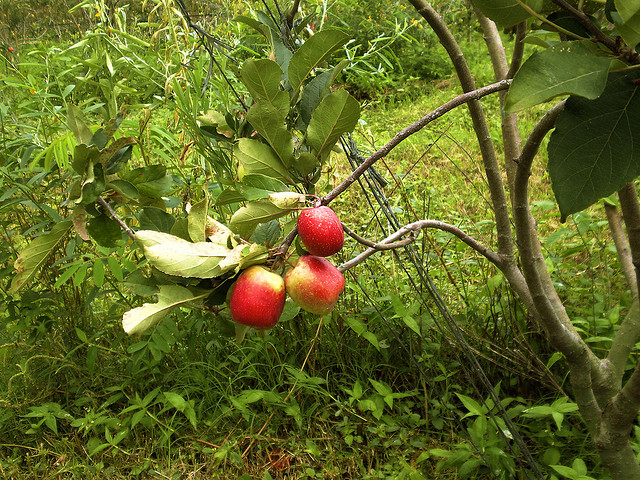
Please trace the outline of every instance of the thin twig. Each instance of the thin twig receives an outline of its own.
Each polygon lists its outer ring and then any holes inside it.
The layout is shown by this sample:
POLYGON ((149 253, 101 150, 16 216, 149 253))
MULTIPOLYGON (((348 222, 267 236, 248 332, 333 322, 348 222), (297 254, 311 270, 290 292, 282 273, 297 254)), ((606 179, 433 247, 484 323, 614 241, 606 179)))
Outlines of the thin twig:
POLYGON ((461 105, 499 91, 507 89, 511 83, 511 79, 507 79, 460 95, 429 113, 414 123, 399 132, 385 145, 371 155, 339 185, 321 199, 321 204, 325 206, 346 190, 370 167, 376 162, 390 153, 392 149, 410 136, 416 133, 433 121, 457 107, 461 105))
POLYGON ((103 197, 98 197, 97 202, 108 212, 112 219, 116 221, 120 226, 128 235, 131 239, 135 239, 135 234, 117 214, 113 209, 106 201, 103 197))

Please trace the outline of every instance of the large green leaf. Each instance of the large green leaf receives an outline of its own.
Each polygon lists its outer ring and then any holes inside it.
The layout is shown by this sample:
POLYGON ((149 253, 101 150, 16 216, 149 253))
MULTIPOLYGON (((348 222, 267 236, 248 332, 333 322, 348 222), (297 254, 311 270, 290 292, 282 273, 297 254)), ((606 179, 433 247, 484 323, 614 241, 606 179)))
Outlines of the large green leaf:
POLYGON ((308 125, 314 110, 319 103, 330 90, 331 85, 339 74, 348 64, 348 60, 343 60, 333 68, 318 75, 309 82, 305 87, 301 96, 300 105, 301 116, 304 123, 308 125))
POLYGON ((130 335, 142 333, 156 324, 176 308, 205 297, 211 292, 207 292, 200 295, 196 295, 186 288, 176 285, 161 285, 157 297, 157 303, 152 304, 146 303, 125 313, 122 322, 125 332, 130 335))
POLYGON ((118 243, 122 238, 122 230, 119 224, 110 216, 106 214, 102 214, 95 217, 90 218, 87 223, 87 231, 93 240, 100 245, 106 247, 111 248, 116 247, 118 243))
POLYGON ((614 3, 618 13, 624 22, 629 21, 633 17, 640 14, 640 0, 615 0, 614 3))
POLYGON ((243 65, 240 74, 241 79, 253 97, 256 101, 261 100, 273 105, 283 116, 287 116, 289 109, 289 97, 287 93, 280 89, 280 83, 282 78, 283 72, 279 65, 274 61, 267 59, 248 59, 243 65))
POLYGON ((531 56, 522 66, 516 74, 505 100, 505 111, 510 112, 515 112, 546 101, 554 97, 562 95, 576 95, 591 99, 597 98, 605 88, 609 69, 613 60, 611 57, 596 56, 593 48, 583 42, 562 42, 540 52, 534 52, 531 56))
POLYGON ((67 234, 73 227, 73 222, 70 218, 55 225, 49 233, 41 235, 32 241, 20 254, 14 264, 17 273, 12 280, 9 290, 11 294, 18 292, 24 286, 33 279, 33 278, 47 261, 56 248, 63 240, 67 234))
POLYGON ((98 159, 100 155, 100 150, 94 145, 90 146, 83 144, 79 144, 74 147, 74 152, 72 164, 72 167, 78 174, 83 175, 86 173, 87 169, 92 163, 93 161, 98 159))
MULTIPOLYGON (((482 13, 499 25, 503 27, 511 27, 529 18, 531 14, 519 4, 517 0, 474 0, 474 5, 482 11, 482 13)), ((543 8, 543 0, 523 0, 523 3, 530 7, 533 11, 538 12, 543 8)))
POLYGON ((82 110, 78 107, 74 105, 68 105, 67 110, 67 122, 76 139, 79 144, 89 145, 93 136, 91 131, 84 122, 84 116, 82 110))
POLYGON ((262 175, 276 179, 289 184, 295 183, 292 179, 286 167, 281 161, 270 146, 262 143, 256 140, 245 138, 241 138, 234 149, 234 152, 238 159, 245 175, 262 175))
POLYGON ((637 72, 622 74, 612 74, 604 92, 595 101, 577 97, 570 97, 556 123, 556 127, 550 139, 548 149, 549 158, 548 167, 554 193, 558 202, 562 219, 591 205, 600 199, 610 195, 620 189, 624 184, 633 180, 640 174, 640 151, 637 147, 640 143, 640 94, 638 85, 633 82, 640 76, 637 72))
POLYGON ((291 211, 288 209, 283 209, 277 206, 273 203, 269 201, 257 201, 247 204, 246 206, 239 209, 234 213, 230 221, 230 228, 242 237, 247 239, 251 236, 258 224, 268 222, 272 220, 283 216, 291 211))
POLYGON ((166 174, 166 167, 159 165, 148 166, 137 168, 128 172, 122 176, 122 179, 131 183, 136 187, 140 194, 153 198, 159 198, 165 195, 169 190, 173 184, 173 180, 171 176, 166 174))
POLYGON ((143 247, 145 256, 151 265, 152 265, 165 274, 183 277, 206 278, 212 278, 218 276, 222 273, 219 264, 232 250, 221 245, 210 242, 189 243, 175 236, 176 240, 143 247))
POLYGON ((91 204, 97 201, 98 197, 103 193, 106 187, 105 173, 102 164, 98 163, 88 168, 87 175, 81 187, 81 196, 78 200, 78 203, 85 205, 91 204))
POLYGON ((315 110, 313 114, 307 130, 307 144, 312 147, 316 156, 322 160, 326 158, 341 135, 350 132, 354 129, 360 114, 360 106, 357 100, 350 95, 346 90, 340 89, 328 95, 323 99, 315 110))
POLYGON ((268 143, 284 165, 289 166, 293 155, 294 146, 292 135, 286 128, 284 115, 275 107, 269 103, 259 102, 250 108, 247 114, 247 119, 255 129, 268 143))
POLYGON ((156 207, 146 207, 141 210, 138 218, 140 229, 155 230, 167 233, 171 232, 172 227, 175 223, 175 219, 172 215, 161 209, 156 207))
POLYGON ((343 46, 350 39, 349 35, 337 30, 325 29, 313 35, 294 53, 289 62, 288 71, 288 78, 294 93, 298 90, 306 78, 315 68, 319 66, 335 51, 343 46))
POLYGON ((635 47, 640 43, 640 13, 636 13, 625 20, 619 15, 621 14, 613 12, 611 16, 613 17, 614 23, 619 34, 628 46, 635 47))

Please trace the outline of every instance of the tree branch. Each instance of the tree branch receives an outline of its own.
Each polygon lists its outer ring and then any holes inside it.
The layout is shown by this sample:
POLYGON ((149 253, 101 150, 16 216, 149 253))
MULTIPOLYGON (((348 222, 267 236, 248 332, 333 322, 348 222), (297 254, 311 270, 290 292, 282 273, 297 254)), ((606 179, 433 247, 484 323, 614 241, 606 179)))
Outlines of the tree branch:
MULTIPOLYGON (((482 105, 479 101, 469 102, 468 106, 481 153, 492 200, 497 229, 498 252, 502 255, 513 257, 513 241, 508 206, 499 165, 482 105)), ((448 53, 464 92, 475 90, 473 78, 462 51, 442 18, 426 0, 409 0, 419 14, 427 21, 438 37, 440 42, 448 53)))
POLYGON ((610 231, 612 235, 620 263, 629 288, 634 296, 638 296, 638 285, 636 273, 630 248, 629 242, 624 232, 620 215, 616 207, 604 201, 604 207, 608 222, 610 231))
POLYGON ((420 220, 405 226, 369 248, 354 258, 342 264, 339 268, 341 271, 345 271, 361 263, 370 256, 385 248, 379 248, 389 245, 403 237, 411 234, 423 229, 433 228, 451 233, 459 239, 482 255, 501 269, 503 261, 500 255, 486 247, 457 227, 440 221, 432 220, 420 220))
POLYGON ((116 221, 120 226, 128 235, 131 239, 135 239, 135 234, 117 214, 113 209, 106 201, 103 197, 99 196, 97 201, 108 213, 112 219, 116 221))
MULTIPOLYGON (((512 196, 516 165, 515 162, 520 155, 521 141, 516 114, 503 112, 501 125, 504 151, 504 162, 507 175, 507 183, 512 196)), ((484 34, 484 38, 492 63, 496 81, 508 78, 509 70, 507 59, 500 35, 495 23, 488 18, 478 9, 474 7, 475 11, 484 34)), ((504 100, 506 95, 506 91, 501 91, 499 95, 501 109, 504 110, 504 100)))
POLYGON ((286 16, 286 21, 289 28, 290 30, 293 26, 293 22, 296 15, 298 11, 300 0, 294 0, 291 7, 288 12, 286 16))
POLYGON ((626 315, 614 337, 612 343, 607 359, 611 363, 612 371, 611 388, 619 389, 622 383, 622 379, 629 356, 635 345, 640 334, 640 308, 637 296, 636 296, 627 315, 626 315))
POLYGON ((531 214, 528 198, 528 181, 533 160, 543 139, 555 124, 556 118, 564 107, 564 103, 560 103, 550 109, 533 129, 524 146, 517 166, 514 187, 514 218, 518 244, 523 266, 524 274, 541 321, 551 343, 569 358, 580 355, 584 344, 569 319, 559 298, 550 278, 535 227, 535 222, 531 214))
MULTIPOLYGON (((618 192, 622 213, 627 231, 631 253, 632 261, 635 269, 636 283, 640 282, 640 205, 634 183, 628 183, 618 192)), ((640 290, 640 288, 635 289, 640 290)))
MULTIPOLYGON (((585 13, 577 9, 564 0, 552 0, 555 4, 573 16, 596 40, 604 45, 615 54, 617 55, 621 54, 619 46, 614 40, 602 32, 591 20, 585 13)), ((628 57, 629 62, 637 65, 639 56, 636 52, 628 57)))
POLYGON ((511 82, 509 79, 498 82, 461 95, 455 98, 434 110, 404 129, 399 132, 385 145, 371 155, 341 183, 321 199, 321 204, 325 206, 346 190, 371 166, 376 162, 387 155, 399 144, 407 138, 420 130, 433 121, 455 108, 465 103, 482 98, 482 97, 508 88, 511 82))
POLYGON ((517 25, 516 30, 516 34, 515 38, 514 49, 512 53, 511 64, 508 72, 505 78, 512 78, 519 69, 522 63, 524 52, 524 45, 525 47, 524 39, 526 35, 527 29, 527 25, 526 21, 517 25))

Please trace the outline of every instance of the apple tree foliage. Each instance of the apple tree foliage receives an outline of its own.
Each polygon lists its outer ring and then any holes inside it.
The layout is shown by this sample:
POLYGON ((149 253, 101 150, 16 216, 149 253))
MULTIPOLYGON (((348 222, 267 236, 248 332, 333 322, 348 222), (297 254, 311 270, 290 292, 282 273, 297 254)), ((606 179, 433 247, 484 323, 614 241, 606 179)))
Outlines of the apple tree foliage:
MULTIPOLYGON (((73 215, 39 237, 21 253, 15 265, 18 272, 10 286, 15 293, 32 279, 61 242, 74 231, 85 240, 92 240, 103 246, 115 246, 127 232, 145 258, 131 281, 146 284, 146 292, 155 295, 156 301, 128 311, 123 318, 123 327, 128 334, 143 333, 178 307, 211 308, 224 302, 229 288, 239 272, 252 265, 275 262, 275 248, 296 223, 289 218, 288 222, 278 221, 310 203, 322 168, 340 137, 353 130, 359 117, 359 104, 344 88, 332 89, 333 82, 346 64, 345 60, 331 67, 327 61, 342 49, 350 37, 341 31, 328 29, 316 33, 295 50, 286 48, 280 39, 277 27, 265 17, 263 22, 242 16, 239 20, 249 24, 271 41, 274 59, 247 59, 236 74, 244 87, 244 102, 250 106, 245 111, 227 112, 203 111, 197 122, 198 132, 205 141, 221 145, 218 153, 228 157, 232 173, 222 180, 224 187, 214 201, 209 197, 186 208, 185 214, 176 216, 169 213, 164 198, 176 186, 165 165, 158 164, 132 168, 127 164, 136 141, 133 137, 117 137, 116 132, 122 119, 121 115, 105 127, 92 133, 78 107, 69 107, 68 124, 76 139, 71 165, 75 179, 69 190, 68 202, 74 206, 73 215), (212 207, 230 206, 233 211, 226 225, 209 216, 212 207)), ((285 315, 296 315, 297 307, 289 304, 285 315)))

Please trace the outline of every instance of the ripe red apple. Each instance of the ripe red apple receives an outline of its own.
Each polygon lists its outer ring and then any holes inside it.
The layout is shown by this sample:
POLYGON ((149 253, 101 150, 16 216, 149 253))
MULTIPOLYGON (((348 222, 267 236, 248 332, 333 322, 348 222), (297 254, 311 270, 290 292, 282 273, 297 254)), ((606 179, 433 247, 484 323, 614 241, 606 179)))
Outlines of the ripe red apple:
POLYGON ((344 232, 341 223, 334 211, 330 208, 326 206, 319 206, 306 209, 301 212, 298 218, 298 233, 305 247, 310 254, 315 256, 326 257, 330 256, 341 250, 344 244, 344 232))
POLYGON ((277 323, 283 311, 286 297, 283 277, 260 266, 255 265, 248 268, 240 274, 232 288, 229 300, 229 305, 232 318, 235 322, 261 330, 270 329, 277 323))
POLYGON ((311 255, 305 255, 300 257, 294 268, 288 271, 285 278, 285 283, 287 292, 294 302, 307 311, 314 314, 323 315, 331 312, 345 286, 345 280, 343 274, 329 261, 325 258, 311 255))

